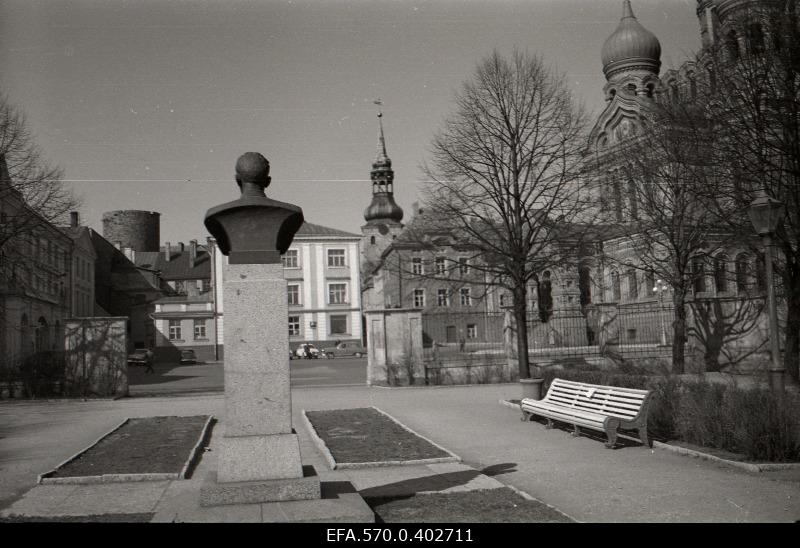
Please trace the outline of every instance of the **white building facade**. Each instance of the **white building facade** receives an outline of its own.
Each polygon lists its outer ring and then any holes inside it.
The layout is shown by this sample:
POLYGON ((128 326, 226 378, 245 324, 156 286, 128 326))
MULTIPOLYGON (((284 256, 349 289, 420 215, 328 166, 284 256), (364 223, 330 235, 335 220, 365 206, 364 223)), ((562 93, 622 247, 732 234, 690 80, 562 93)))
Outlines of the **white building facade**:
MULTIPOLYGON (((362 341, 361 300, 359 261, 361 236, 343 231, 305 222, 294 238, 292 244, 282 258, 287 286, 287 296, 289 308, 287 324, 292 351, 303 343, 312 343, 319 347, 332 345, 336 341, 362 341)), ((212 282, 215 290, 215 312, 217 332, 221 356, 224 337, 224 311, 222 270, 227 259, 215 245, 213 252, 212 282)))

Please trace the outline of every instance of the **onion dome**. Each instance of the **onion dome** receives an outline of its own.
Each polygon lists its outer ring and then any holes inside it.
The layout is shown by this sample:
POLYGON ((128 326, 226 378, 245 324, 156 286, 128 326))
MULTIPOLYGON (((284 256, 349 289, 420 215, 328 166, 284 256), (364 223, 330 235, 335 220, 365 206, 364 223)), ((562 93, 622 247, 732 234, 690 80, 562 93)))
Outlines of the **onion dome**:
POLYGON ((643 27, 633 15, 630 0, 623 0, 623 15, 616 30, 605 42, 602 49, 602 60, 604 73, 609 80, 614 75, 625 70, 645 70, 658 74, 660 67, 661 46, 655 35, 643 27))
POLYGON ((381 221, 400 222, 403 217, 403 210, 395 202, 393 196, 393 185, 394 173, 391 165, 391 161, 387 155, 384 134, 382 124, 382 114, 379 114, 379 131, 377 156, 372 165, 371 175, 373 194, 372 202, 365 210, 364 215, 365 221, 376 223, 381 221))

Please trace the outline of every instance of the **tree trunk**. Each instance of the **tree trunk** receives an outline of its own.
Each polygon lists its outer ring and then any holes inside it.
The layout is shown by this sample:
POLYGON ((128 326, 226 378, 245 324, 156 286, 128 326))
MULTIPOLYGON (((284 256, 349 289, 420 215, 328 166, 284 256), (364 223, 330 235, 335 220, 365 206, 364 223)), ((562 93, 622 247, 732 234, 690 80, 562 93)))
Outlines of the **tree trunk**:
POLYGON ((519 379, 527 379, 531 378, 531 370, 529 361, 528 348, 527 313, 526 299, 527 295, 527 289, 523 283, 521 286, 514 289, 514 314, 516 323, 517 337, 517 350, 519 374, 519 379))
POLYGON ((673 335, 672 356, 672 372, 676 374, 681 374, 685 372, 685 345, 687 338, 685 299, 685 290, 676 288, 673 299, 674 309, 673 335))

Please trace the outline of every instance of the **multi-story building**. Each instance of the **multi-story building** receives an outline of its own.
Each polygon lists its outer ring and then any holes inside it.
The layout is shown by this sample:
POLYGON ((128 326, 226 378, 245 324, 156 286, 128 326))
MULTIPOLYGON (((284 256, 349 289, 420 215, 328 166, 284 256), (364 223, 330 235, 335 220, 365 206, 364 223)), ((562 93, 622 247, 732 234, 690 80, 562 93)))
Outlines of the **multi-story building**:
POLYGON ((154 349, 156 361, 177 361, 180 350, 192 349, 200 361, 214 361, 221 357, 216 338, 217 332, 214 314, 214 296, 212 280, 212 261, 208 246, 199 245, 195 239, 187 246, 181 243, 173 247, 168 241, 159 252, 136 252, 136 262, 139 267, 145 267, 156 272, 163 284, 164 294, 153 302, 154 310, 150 316, 154 324, 154 349))
POLYGON ((95 316, 95 264, 97 257, 92 243, 91 228, 79 225, 79 212, 70 212, 70 225, 62 229, 73 241, 69 275, 69 289, 68 293, 69 303, 69 317, 74 318, 95 316))
MULTIPOLYGON (((290 345, 293 350, 302 343, 306 342, 321 346, 331 345, 335 341, 362 341, 362 331, 359 256, 360 235, 305 222, 295 236, 291 245, 282 258, 287 287, 289 311, 287 321, 290 345)), ((222 274, 225 258, 216 247, 212 252, 214 266, 212 273, 214 279, 216 312, 215 316, 218 329, 217 339, 222 347, 224 327, 224 304, 222 296, 222 274)))
POLYGON ((68 289, 73 243, 70 237, 29 207, 20 192, 13 186, 4 157, 0 155, 0 363, 4 367, 16 367, 27 357, 37 352, 61 349, 63 345, 62 321, 69 315, 70 307, 68 289))

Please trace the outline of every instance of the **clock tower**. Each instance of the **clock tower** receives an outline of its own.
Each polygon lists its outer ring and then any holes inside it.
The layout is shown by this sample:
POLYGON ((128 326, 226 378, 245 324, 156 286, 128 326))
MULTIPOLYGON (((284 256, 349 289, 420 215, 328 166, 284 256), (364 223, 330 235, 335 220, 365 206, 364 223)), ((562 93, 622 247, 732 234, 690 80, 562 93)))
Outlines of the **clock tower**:
POLYGON ((371 169, 372 197, 370 205, 364 210, 364 217, 367 223, 362 226, 361 265, 362 280, 366 280, 370 276, 372 268, 377 264, 383 251, 388 247, 403 228, 401 221, 403 217, 403 210, 395 203, 393 195, 393 185, 394 173, 391 162, 387 155, 384 133, 382 123, 382 113, 378 113, 379 126, 377 155, 371 169))

